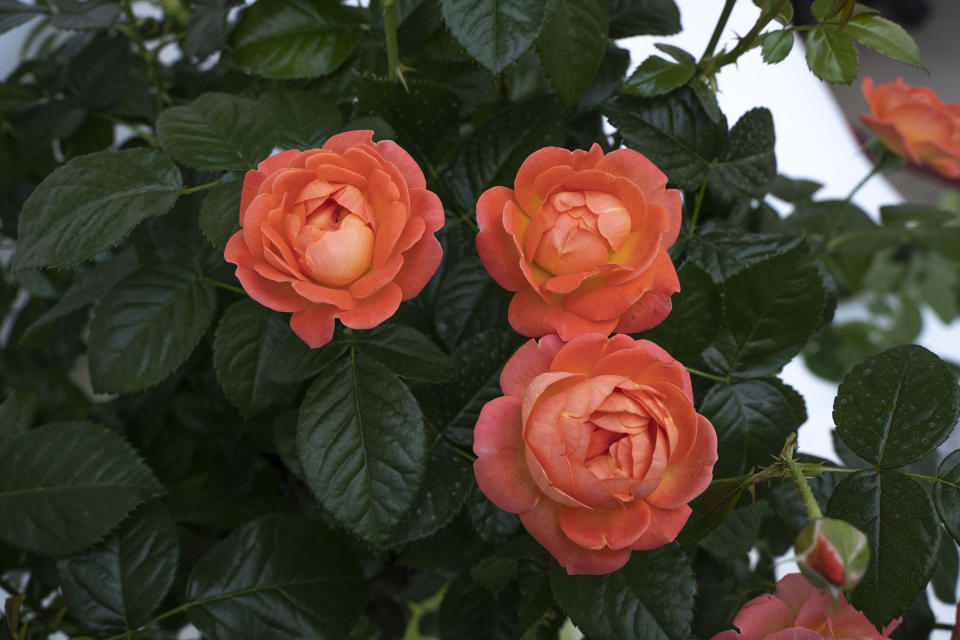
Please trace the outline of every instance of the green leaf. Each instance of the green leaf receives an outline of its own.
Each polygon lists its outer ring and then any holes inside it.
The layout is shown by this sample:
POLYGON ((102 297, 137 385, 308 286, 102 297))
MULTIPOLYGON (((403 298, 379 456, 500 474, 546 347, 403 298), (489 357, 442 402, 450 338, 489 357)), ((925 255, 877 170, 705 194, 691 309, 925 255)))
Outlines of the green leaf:
POLYGON ((761 523, 769 508, 763 501, 754 503, 735 509, 714 529, 699 542, 700 546, 712 555, 721 560, 733 560, 744 558, 757 542, 760 532, 761 523))
POLYGON ((198 280, 197 273, 178 264, 162 263, 137 270, 125 278, 108 293, 96 307, 90 329, 89 345, 90 373, 94 388, 100 392, 128 393, 145 389, 164 379, 190 355, 209 325, 216 307, 216 294, 211 286, 198 280))
POLYGON ((884 225, 893 226, 905 226, 909 223, 914 222, 924 225, 939 225, 948 223, 957 218, 957 214, 940 208, 919 204, 905 204, 901 205, 888 205, 880 207, 880 216, 884 225))
POLYGON ((923 63, 920 51, 913 39, 901 26, 880 16, 871 14, 862 14, 851 19, 845 26, 845 31, 858 42, 875 50, 885 55, 923 69, 923 63))
POLYGON ((382 363, 399 376, 404 378, 429 382, 441 382, 451 379, 455 373, 451 358, 445 353, 429 338, 415 329, 403 325, 385 324, 357 334, 357 347, 360 352, 382 363))
POLYGON ((55 170, 42 181, 25 203, 19 219, 17 250, 12 264, 16 271, 37 267, 64 267, 90 258, 114 246, 146 218, 167 213, 178 198, 182 185, 179 171, 172 161, 161 153, 147 149, 131 149, 119 151, 104 151, 76 158, 55 170))
POLYGON ((811 9, 813 16, 819 21, 824 21, 835 16, 841 12, 849 0, 814 0, 811 9))
POLYGON ((898 467, 911 463, 933 450, 946 439, 956 425, 960 411, 960 393, 956 376, 944 362, 925 348, 913 344, 886 350, 858 365, 843 379, 834 402, 833 415, 838 435, 852 451, 872 464, 882 467, 898 467))
POLYGON ((681 31, 680 12, 674 0, 609 0, 610 8, 610 38, 617 39, 640 35, 672 35, 681 31))
POLYGON ((267 376, 271 355, 278 341, 287 332, 287 323, 281 315, 249 299, 235 302, 224 314, 217 328, 213 346, 214 353, 213 362, 217 378, 227 397, 246 416, 252 415, 274 403, 288 387, 277 383, 267 376))
POLYGON ((332 340, 320 348, 312 349, 289 328, 286 333, 280 337, 270 354, 270 361, 266 369, 268 377, 280 383, 295 383, 313 377, 341 358, 351 343, 337 330, 332 340))
POLYGON ((230 94, 207 92, 187 105, 169 108, 163 111, 157 121, 157 136, 162 148, 179 162, 196 169, 215 170, 246 171, 254 167, 269 155, 274 145, 273 121, 259 112, 255 101, 230 94))
POLYGON ((486 587, 473 581, 469 574, 464 574, 453 581, 444 593, 439 612, 439 640, 513 640, 517 637, 518 615, 516 603, 517 595, 516 590, 508 588, 502 591, 498 597, 493 595, 486 587))
POLYGON ((467 502, 467 510, 472 524, 479 537, 487 543, 498 546, 502 545, 515 536, 521 529, 522 525, 519 517, 515 514, 504 511, 495 505, 475 486, 467 502))
POLYGON ((545 21, 536 45, 543 68, 557 94, 569 105, 575 104, 591 84, 599 68, 606 50, 609 15, 607 0, 549 0, 545 21))
POLYGON ((443 18, 454 37, 469 54, 492 73, 498 74, 528 50, 540 34, 545 18, 547 2, 543 0, 440 0, 443 18))
POLYGON ((763 13, 766 13, 774 10, 778 11, 774 17, 777 21, 785 26, 790 26, 794 16, 794 10, 793 5, 790 1, 776 0, 753 0, 754 4, 762 9, 763 13))
POLYGON ((856 77, 859 66, 859 58, 855 47, 846 34, 838 30, 837 26, 824 26, 820 25, 811 30, 806 43, 806 57, 809 68, 821 79, 827 82, 850 85, 856 77))
POLYGON ((727 279, 721 289, 725 306, 725 321, 713 345, 704 352, 704 358, 715 371, 740 377, 756 377, 776 372, 799 352, 818 325, 826 299, 826 294, 816 260, 804 243, 795 248, 743 269, 727 279))
MULTIPOLYGON (((395 132, 396 142, 415 157, 429 173, 430 164, 441 166, 457 150, 460 106, 461 102, 457 94, 445 85, 409 78, 405 85, 385 79, 364 76, 356 82, 357 103, 352 117, 376 116, 387 122, 395 132)), ((347 126, 358 127, 355 121, 347 126)), ((364 128, 376 128, 367 123, 364 128)))
POLYGON ((688 190, 698 189, 710 170, 712 159, 720 155, 726 138, 726 122, 714 123, 692 89, 684 87, 665 95, 652 98, 620 96, 608 103, 602 111, 619 131, 627 145, 641 152, 667 174, 673 186, 688 190))
POLYGON ((403 544, 429 536, 448 524, 460 510, 470 489, 474 485, 472 467, 467 458, 459 452, 441 436, 435 440, 428 465, 424 484, 416 501, 391 536, 395 544, 403 544))
POLYGON ((767 108, 755 108, 744 114, 730 131, 723 154, 713 164, 709 177, 709 190, 729 199, 734 199, 739 196, 761 198, 767 194, 770 185, 777 175, 777 165, 774 151, 775 137, 772 115, 767 108))
POLYGON ((157 505, 147 505, 138 511, 113 535, 92 550, 58 560, 57 569, 64 598, 72 616, 78 619, 87 628, 103 632, 121 631, 143 625, 161 603, 174 582, 179 554, 179 543, 176 527, 166 510, 157 505))
POLYGON ((359 40, 362 30, 363 11, 357 8, 346 7, 334 2, 319 2, 312 0, 275 0, 251 5, 241 16, 231 36, 234 61, 246 70, 268 78, 314 78, 333 72, 347 59, 359 40))
POLYGON ((711 387, 700 403, 699 412, 709 419, 717 432, 719 459, 714 471, 717 476, 732 476, 749 472, 751 468, 769 466, 780 451, 786 438, 806 421, 803 399, 794 389, 775 378, 737 381, 729 384, 718 384, 711 387))
POLYGON ((866 470, 849 475, 837 486, 827 506, 827 516, 847 521, 865 533, 869 541, 871 557, 867 571, 850 597, 850 602, 877 625, 885 624, 905 611, 926 586, 933 572, 940 541, 940 529, 931 499, 917 482, 896 472, 866 470))
POLYGON ((224 249, 230 237, 240 229, 239 222, 239 213, 242 189, 242 180, 238 179, 220 181, 205 197, 201 205, 198 221, 201 231, 214 247, 218 249, 224 249))
POLYGON ((89 0, 85 1, 75 0, 54 0, 52 4, 55 11, 50 23, 54 28, 68 30, 89 30, 104 29, 110 27, 120 15, 121 6, 117 3, 106 0, 89 0))
POLYGON ((613 573, 601 576, 569 576, 557 563, 551 563, 550 575, 552 588, 559 604, 576 625, 593 640, 621 640, 625 638, 665 638, 669 640, 686 640, 690 636, 696 586, 695 578, 687 557, 675 542, 651 551, 633 552, 626 566, 613 573))
POLYGON ((454 260, 453 252, 445 253, 446 260, 437 286, 434 306, 434 323, 437 334, 449 349, 456 348, 474 332, 468 329, 475 327, 475 332, 488 327, 502 325, 511 296, 492 280, 475 254, 454 260))
POLYGON ((941 520, 948 533, 952 536, 955 541, 960 541, 960 451, 955 451, 941 461, 937 474, 942 481, 935 484, 933 490, 933 497, 941 520))
POLYGON ((163 495, 165 491, 151 471, 126 441, 102 427, 85 422, 64 422, 39 427, 4 445, 0 451, 0 510, 0 539, 30 552, 50 555, 75 553, 98 542, 141 502, 163 495))
POLYGON ((776 197, 790 203, 797 203, 811 200, 814 194, 822 188, 824 184, 811 180, 790 178, 780 173, 775 179, 771 186, 771 193, 776 197))
POLYGON ((738 503, 744 491, 750 483, 749 476, 730 478, 718 478, 713 480, 708 488, 690 504, 692 511, 691 515, 677 539, 681 546, 688 547, 696 543, 706 536, 712 530, 721 524, 738 503))
POLYGON ((320 504, 341 524, 374 545, 388 542, 390 530, 396 527, 413 505, 422 486, 429 456, 428 431, 417 403, 404 384, 385 367, 361 354, 352 353, 325 370, 310 387, 301 407, 297 438, 297 447, 308 485, 320 504))
POLYGON ((264 638, 279 640, 297 640, 301 638, 336 640, 348 637, 351 628, 360 615, 367 596, 368 587, 351 550, 336 536, 315 522, 288 513, 263 516, 235 530, 196 563, 187 583, 187 612, 191 622, 210 640, 258 640, 264 638))
POLYGON ((836 200, 824 201, 799 203, 794 211, 785 221, 784 229, 793 233, 805 235, 813 248, 818 251, 831 274, 843 288, 853 291, 858 291, 877 253, 896 241, 896 233, 880 227, 861 209, 851 202, 836 200))
POLYGON ((275 129, 274 145, 287 149, 307 150, 321 147, 328 137, 340 131, 343 116, 335 104, 328 99, 311 91, 278 90, 262 95, 259 100, 260 109, 273 121, 275 129))
POLYGON ((950 537, 942 537, 937 562, 931 582, 936 597, 942 602, 954 605, 957 601, 956 593, 958 574, 960 570, 960 559, 958 555, 957 546, 950 537))
POLYGON ((695 65, 685 64, 669 61, 659 56, 652 55, 642 62, 626 81, 623 88, 624 92, 630 95, 649 97, 665 94, 687 83, 693 76, 696 70, 695 65))
POLYGON ((613 94, 622 82, 630 62, 630 52, 609 42, 599 68, 592 83, 580 100, 577 106, 577 112, 583 112, 590 111, 599 106, 613 94))
POLYGON ((691 261, 687 261, 677 271, 681 289, 671 297, 672 307, 670 314, 660 325, 644 333, 642 337, 653 341, 663 348, 680 361, 692 359, 711 343, 722 321, 723 311, 719 289, 708 274, 691 261))
POLYGON ((780 30, 767 33, 764 38, 761 51, 763 60, 768 64, 774 64, 784 60, 793 48, 794 40, 793 32, 786 30, 780 30))
POLYGON ((132 61, 131 42, 125 35, 98 35, 72 59, 67 68, 69 88, 72 94, 92 109, 105 110, 117 103, 128 90, 129 77, 132 61))
MULTIPOLYGON (((566 121, 556 100, 540 99, 517 105, 510 105, 495 112, 483 121, 465 141, 450 170, 452 181, 457 188, 460 204, 465 209, 472 210, 482 192, 494 185, 512 185, 517 171, 523 162, 530 154, 543 147, 562 144, 566 133, 566 121), (544 117, 545 113, 554 114, 558 117, 544 117)), ((451 266, 452 271, 459 271, 459 266, 451 266)))
POLYGON ((0 34, 8 31, 36 17, 45 13, 42 7, 24 4, 16 0, 0 0, 0 34))
POLYGON ((431 421, 454 443, 467 448, 472 448, 474 426, 484 404, 502 394, 499 382, 500 372, 504 364, 522 342, 522 338, 509 331, 490 330, 472 336, 464 341, 453 354, 455 377, 449 384, 422 390, 417 394, 431 421))
POLYGON ((726 229, 715 229, 694 236, 688 250, 689 259, 709 273, 716 283, 722 282, 742 270, 763 261, 788 252, 800 246, 800 239, 792 236, 776 234, 759 234, 747 233, 726 229))
POLYGON ((137 256, 135 250, 127 249, 104 260, 78 276, 74 282, 53 305, 31 324, 25 332, 26 336, 46 325, 62 318, 77 310, 93 303, 101 297, 123 278, 137 267, 137 256))

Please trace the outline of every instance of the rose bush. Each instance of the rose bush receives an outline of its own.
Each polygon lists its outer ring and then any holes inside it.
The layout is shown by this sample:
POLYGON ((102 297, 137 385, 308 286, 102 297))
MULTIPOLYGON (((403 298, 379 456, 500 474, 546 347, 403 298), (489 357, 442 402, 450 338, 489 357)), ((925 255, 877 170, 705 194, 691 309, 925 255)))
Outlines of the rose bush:
POLYGON ((610 337, 591 333, 564 344, 555 334, 525 344, 506 362, 499 382, 504 395, 487 403, 480 414, 474 435, 475 471, 479 487, 496 506, 518 515, 527 531, 550 551, 569 574, 603 574, 617 570, 627 562, 632 551, 653 549, 673 541, 691 514, 688 504, 709 485, 717 455, 717 437, 708 420, 694 410, 690 378, 684 367, 655 344, 620 334, 610 337))
POLYGON ((926 87, 912 87, 899 78, 894 82, 875 84, 873 78, 866 78, 863 83, 862 90, 871 111, 870 115, 862 115, 861 120, 874 132, 887 148, 917 164, 927 163, 944 177, 954 179, 960 178, 960 104, 942 102, 933 90, 926 87))
POLYGON ((491 276, 506 289, 515 292, 509 308, 509 322, 516 331, 531 338, 556 333, 565 341, 585 333, 636 332, 654 327, 671 312, 670 295, 680 290, 675 268, 667 253, 679 234, 681 215, 680 192, 666 187, 667 177, 642 154, 626 148, 605 153, 595 143, 589 151, 544 148, 528 156, 517 173, 513 189, 495 186, 482 194, 476 206, 478 225, 477 250, 491 276))
MULTIPOLYGON (((728 121, 718 98, 745 55, 776 63, 804 36, 808 64, 825 81, 852 83, 858 71, 854 41, 922 66, 907 32, 854 0, 804 2, 815 22, 799 24, 787 0, 683 2, 718 24, 691 52, 655 39, 659 54, 635 60, 623 38, 673 35, 683 26, 675 0, 219 0, 161 1, 0 0, 0 28, 26 35, 21 60, 0 82, 0 540, 0 640, 49 638, 254 640, 420 638, 462 640, 567 638, 570 621, 592 640, 709 638, 729 628, 746 601, 771 589, 781 557, 795 556, 879 628, 903 615, 897 634, 924 639, 933 627, 927 600, 956 601, 960 451, 939 460, 960 412, 956 372, 933 353, 913 344, 930 306, 946 323, 960 315, 960 229, 951 199, 862 211, 853 192, 845 201, 823 200, 818 182, 779 175, 776 127, 793 126, 761 106, 728 121), (808 420, 804 397, 787 383, 799 358, 839 386, 833 413, 839 462, 798 453, 796 432, 808 420), (824 517, 859 528, 863 535, 835 537, 821 524, 807 545, 796 534, 824 517), (868 310, 845 323, 838 307, 868 310)), ((810 590, 741 615, 743 635, 777 627, 779 637, 868 630, 860 617, 826 608, 810 590)), ((935 115, 901 132, 943 135, 944 120, 935 115)))
POLYGON ((799 573, 787 574, 777 582, 775 594, 760 595, 746 603, 734 619, 734 624, 739 631, 729 630, 713 636, 714 640, 886 640, 902 621, 896 620, 887 625, 879 632, 864 614, 850 605, 842 594, 834 597, 815 588, 799 573))
POLYGON ((321 148, 307 151, 289 150, 270 157, 245 175, 240 205, 240 230, 233 235, 226 246, 225 259, 237 266, 236 276, 251 298, 276 311, 292 312, 290 327, 313 349, 330 341, 336 317, 349 328, 368 329, 378 325, 395 313, 401 301, 416 297, 436 271, 442 259, 442 250, 434 235, 444 224, 443 207, 438 197, 426 188, 423 172, 406 151, 389 139, 373 144, 371 131, 348 131, 331 137, 321 148))

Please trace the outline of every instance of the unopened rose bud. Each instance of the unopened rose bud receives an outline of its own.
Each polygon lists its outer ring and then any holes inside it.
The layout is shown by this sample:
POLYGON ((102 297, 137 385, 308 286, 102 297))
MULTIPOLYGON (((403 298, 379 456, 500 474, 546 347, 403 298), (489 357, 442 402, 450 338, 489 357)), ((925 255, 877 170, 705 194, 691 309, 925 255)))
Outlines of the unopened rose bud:
POLYGON ((796 560, 804 576, 813 584, 823 589, 848 591, 856 585, 864 574, 869 563, 869 544, 865 534, 845 521, 827 518, 820 518, 809 523, 800 533, 795 541, 795 550, 796 560))

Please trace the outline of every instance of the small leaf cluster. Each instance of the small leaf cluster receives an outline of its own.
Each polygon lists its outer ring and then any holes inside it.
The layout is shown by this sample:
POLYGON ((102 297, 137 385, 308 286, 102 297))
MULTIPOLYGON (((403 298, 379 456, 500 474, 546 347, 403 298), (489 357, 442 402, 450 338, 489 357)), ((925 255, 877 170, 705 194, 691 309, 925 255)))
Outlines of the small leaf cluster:
MULTIPOLYGON (((956 370, 913 342, 923 304, 949 320, 959 314, 957 209, 908 205, 884 208, 880 225, 851 203, 814 200, 819 184, 778 176, 773 118, 767 109, 752 109, 731 125, 715 100, 716 71, 758 46, 768 61, 782 58, 793 41, 789 3, 762 0, 756 31, 702 60, 668 45, 626 78, 629 55, 616 38, 676 34, 681 17, 673 0, 375 0, 364 9, 334 0, 165 1, 155 17, 141 17, 129 2, 0 0, 0 32, 29 22, 25 60, 0 86, 0 346, 0 588, 11 595, 0 637, 41 638, 55 632, 101 640, 173 638, 188 623, 212 640, 279 638, 557 638, 568 617, 592 639, 710 637, 727 628, 744 602, 772 589, 774 560, 786 553, 808 518, 791 484, 769 471, 786 439, 807 420, 804 399, 777 376, 800 353, 819 374, 843 381, 834 409, 844 473, 824 471, 811 482, 829 515, 855 523, 869 536, 874 557, 851 601, 879 625, 903 613, 915 629, 923 626, 928 581, 942 600, 955 600, 960 509, 960 463, 955 452, 938 464, 936 450, 955 427, 958 409, 956 370), (501 395, 498 373, 522 341, 507 325, 508 294, 489 277, 476 253, 474 204, 485 188, 511 184, 524 157, 547 145, 586 149, 595 142, 607 151, 626 144, 654 162, 683 194, 684 225, 671 254, 682 286, 667 321, 643 334, 684 363, 693 375, 697 408, 718 430, 719 456, 714 478, 677 541, 634 557, 610 576, 568 576, 511 515, 491 504, 476 488, 471 467, 474 424, 484 403, 501 395), (396 141, 411 153, 445 206, 442 266, 423 291, 379 328, 337 331, 329 344, 312 351, 288 328, 288 318, 246 297, 222 251, 236 229, 244 173, 278 150, 316 148, 336 132, 356 128, 396 141), (832 320, 836 302, 866 299, 876 317, 855 325, 832 320), (392 81, 385 44, 395 28, 403 82, 392 81), (771 196, 795 207, 784 219, 765 202, 771 196)), ((914 64, 920 60, 895 25, 853 3, 817 1, 808 46, 820 77, 850 78, 849 37, 914 64)), ((799 459, 810 470, 842 467, 807 456, 799 459)))

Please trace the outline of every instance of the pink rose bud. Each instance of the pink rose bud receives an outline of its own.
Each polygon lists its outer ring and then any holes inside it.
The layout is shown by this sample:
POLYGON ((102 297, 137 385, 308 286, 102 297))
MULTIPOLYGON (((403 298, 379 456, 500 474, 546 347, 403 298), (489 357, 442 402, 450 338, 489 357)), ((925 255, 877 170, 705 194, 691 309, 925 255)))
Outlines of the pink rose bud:
POLYGON ((869 544, 865 534, 845 521, 827 518, 820 518, 809 523, 796 538, 795 545, 796 560, 804 576, 813 584, 823 589, 848 591, 853 588, 863 576, 869 563, 869 544))

